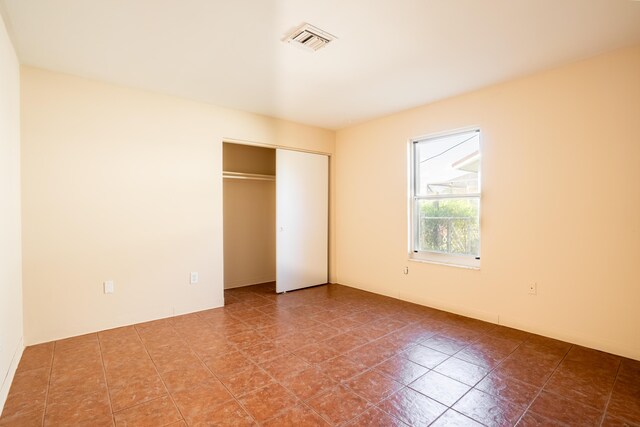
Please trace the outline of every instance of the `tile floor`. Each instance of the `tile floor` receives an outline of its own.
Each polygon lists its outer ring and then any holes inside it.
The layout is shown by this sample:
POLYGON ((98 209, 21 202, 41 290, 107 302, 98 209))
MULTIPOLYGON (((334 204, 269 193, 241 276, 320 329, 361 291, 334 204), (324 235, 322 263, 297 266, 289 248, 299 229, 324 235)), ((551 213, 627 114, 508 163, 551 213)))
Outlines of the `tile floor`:
POLYGON ((640 362, 341 286, 328 285, 281 295, 274 294, 273 283, 226 291, 226 307, 28 347, 25 351, 0 420, 1 426, 191 426, 202 425, 323 426, 328 425, 373 426, 433 425, 438 426, 640 426, 640 362))

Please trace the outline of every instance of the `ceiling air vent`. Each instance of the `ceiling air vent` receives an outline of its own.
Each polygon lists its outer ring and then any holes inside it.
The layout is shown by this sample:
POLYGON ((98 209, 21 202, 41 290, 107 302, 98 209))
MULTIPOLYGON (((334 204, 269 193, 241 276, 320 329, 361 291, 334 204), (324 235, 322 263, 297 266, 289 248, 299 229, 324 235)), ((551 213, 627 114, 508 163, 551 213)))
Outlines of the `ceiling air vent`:
POLYGON ((336 37, 309 24, 305 23, 289 34, 284 40, 289 43, 294 43, 299 44, 309 49, 316 51, 326 46, 330 42, 336 39, 336 37))

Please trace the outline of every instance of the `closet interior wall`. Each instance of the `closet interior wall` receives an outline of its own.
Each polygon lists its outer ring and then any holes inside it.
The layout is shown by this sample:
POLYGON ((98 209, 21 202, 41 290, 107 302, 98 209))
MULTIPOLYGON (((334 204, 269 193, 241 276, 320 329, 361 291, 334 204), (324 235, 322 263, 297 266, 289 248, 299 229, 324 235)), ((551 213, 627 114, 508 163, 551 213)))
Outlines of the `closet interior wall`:
POLYGON ((224 289, 233 288, 274 281, 276 277, 276 222, 275 149, 229 143, 223 143, 223 168, 224 174, 223 187, 224 255, 224 289))

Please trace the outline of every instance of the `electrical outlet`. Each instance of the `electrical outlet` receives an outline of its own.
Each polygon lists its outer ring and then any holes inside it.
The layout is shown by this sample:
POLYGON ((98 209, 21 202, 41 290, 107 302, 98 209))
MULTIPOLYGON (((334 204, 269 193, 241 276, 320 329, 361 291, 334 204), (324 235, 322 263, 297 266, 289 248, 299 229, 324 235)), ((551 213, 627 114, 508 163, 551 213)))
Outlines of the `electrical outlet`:
POLYGON ((531 295, 537 295, 537 283, 535 282, 531 282, 529 285, 528 289, 528 293, 531 295))
POLYGON ((114 292, 114 283, 112 280, 108 280, 108 281, 103 282, 103 287, 105 295, 106 294, 113 294, 114 292))
POLYGON ((197 284, 199 279, 199 277, 198 272, 191 272, 190 275, 190 284, 197 284))

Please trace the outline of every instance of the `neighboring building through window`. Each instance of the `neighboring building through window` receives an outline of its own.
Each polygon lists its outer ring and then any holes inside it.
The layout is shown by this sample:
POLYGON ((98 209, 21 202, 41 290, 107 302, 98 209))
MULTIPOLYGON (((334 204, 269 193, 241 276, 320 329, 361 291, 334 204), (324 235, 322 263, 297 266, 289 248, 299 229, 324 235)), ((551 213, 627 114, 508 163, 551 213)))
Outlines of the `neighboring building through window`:
POLYGON ((479 129, 469 130, 413 140, 411 146, 412 153, 411 196, 411 255, 413 259, 472 267, 480 267, 480 195, 481 153, 479 129))

